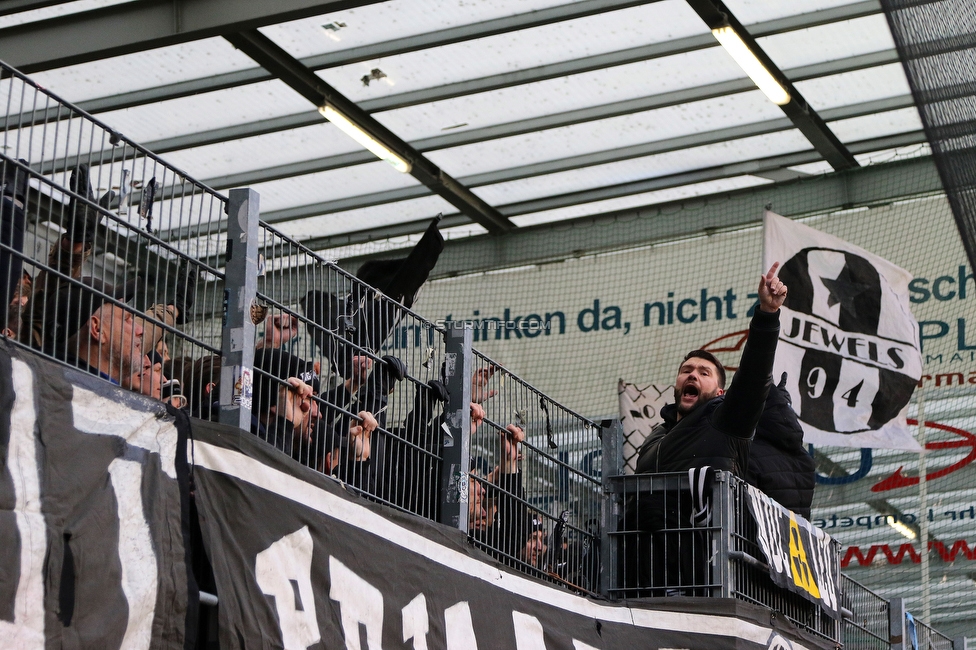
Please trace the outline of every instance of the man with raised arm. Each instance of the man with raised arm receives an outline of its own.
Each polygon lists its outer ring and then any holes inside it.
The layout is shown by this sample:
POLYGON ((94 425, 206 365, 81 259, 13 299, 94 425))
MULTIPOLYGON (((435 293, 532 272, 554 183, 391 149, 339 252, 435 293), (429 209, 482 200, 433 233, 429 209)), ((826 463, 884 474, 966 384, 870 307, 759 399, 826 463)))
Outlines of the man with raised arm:
MULTIPOLYGON (((738 369, 726 392, 724 366, 710 353, 699 349, 689 352, 680 365, 674 385, 675 403, 660 409, 664 422, 654 428, 639 450, 637 473, 683 472, 708 467, 746 477, 750 445, 770 388, 772 367, 779 334, 779 309, 785 301, 787 288, 776 275, 778 262, 759 280, 759 306, 753 317, 738 369)), ((639 532, 636 546, 625 542, 626 586, 638 588, 632 595, 648 595, 647 588, 654 587, 649 595, 708 595, 709 591, 708 543, 693 527, 709 511, 701 504, 711 490, 699 476, 692 483, 692 495, 669 488, 636 495, 627 503, 626 516, 633 526, 635 516, 639 532)))
POLYGON ((675 472, 708 466, 745 477, 748 467, 749 445, 762 412, 771 382, 771 374, 779 331, 779 309, 785 301, 787 288, 775 274, 780 264, 776 263, 761 277, 758 291, 760 304, 753 317, 738 369, 729 388, 725 391, 725 371, 721 363, 708 351, 696 350, 688 353, 679 367, 674 386, 675 403, 660 409, 664 422, 654 428, 639 450, 637 473, 675 472))

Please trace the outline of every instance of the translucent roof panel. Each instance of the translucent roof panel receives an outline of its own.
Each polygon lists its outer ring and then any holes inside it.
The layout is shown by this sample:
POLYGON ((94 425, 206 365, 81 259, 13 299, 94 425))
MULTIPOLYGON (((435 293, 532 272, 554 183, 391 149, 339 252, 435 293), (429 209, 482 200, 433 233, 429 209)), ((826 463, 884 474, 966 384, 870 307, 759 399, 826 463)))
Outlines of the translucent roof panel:
POLYGON ((415 4, 404 2, 384 2, 263 27, 259 30, 274 40, 291 55, 300 58, 388 41, 520 14, 565 4, 567 0, 481 0, 471 3, 448 0, 425 0, 422 12, 415 4))
POLYGON ((163 102, 99 114, 100 119, 139 142, 149 142, 159 139, 224 127, 301 112, 315 114, 316 108, 281 81, 272 80, 163 102))
POLYGON ((725 4, 741 23, 745 24, 781 18, 797 14, 838 7, 858 2, 861 0, 803 0, 803 2, 771 2, 767 0, 725 0, 725 4))
POLYGON ((291 177, 269 182, 251 185, 261 195, 261 212, 268 212, 303 205, 307 205, 354 196, 361 196, 388 190, 421 185, 410 175, 397 172, 388 163, 377 160, 376 162, 317 173, 291 177))
POLYGON ((876 67, 798 82, 795 84, 806 100, 818 110, 876 100, 884 98, 910 95, 910 89, 900 63, 876 67))
POLYGON ((165 85, 189 79, 205 78, 217 74, 255 67, 255 62, 222 38, 210 38, 41 72, 31 75, 37 82, 75 104, 92 98, 108 96, 165 85))
POLYGON ((919 131, 923 128, 917 109, 913 106, 908 108, 843 120, 835 121, 828 123, 832 131, 845 143, 912 131, 919 131))
POLYGON ((771 183, 768 179, 747 175, 687 185, 611 199, 585 203, 568 207, 542 211, 514 217, 512 221, 521 227, 575 218, 602 214, 615 211, 685 199, 699 196, 724 192, 771 183))
POLYGON ((323 119, 321 123, 307 127, 276 132, 248 138, 235 139, 225 142, 176 151, 166 154, 165 158, 183 169, 196 170, 202 180, 293 163, 360 150, 358 145, 323 119))
POLYGON ((884 16, 879 14, 870 16, 793 31, 757 39, 758 43, 777 66, 783 69, 825 61, 829 61, 866 53, 876 52, 894 48, 894 44, 884 16))
POLYGON ((336 235, 405 222, 431 218, 441 213, 446 214, 456 213, 456 209, 439 196, 429 196, 421 198, 324 215, 275 224, 277 229, 298 240, 336 235))
POLYGON ((63 16, 133 1, 134 0, 77 0, 70 2, 63 2, 50 6, 32 10, 20 12, 6 16, 0 16, 0 28, 4 28, 56 17, 63 16))
POLYGON ((757 91, 650 111, 593 122, 484 142, 430 153, 430 158, 453 174, 461 176, 592 153, 610 151, 632 145, 647 143, 748 123, 781 118, 783 114, 757 91))
POLYGON ((645 61, 574 75, 400 109, 375 115, 384 124, 411 139, 438 135, 447 127, 464 124, 458 131, 550 115, 623 101, 639 99, 690 88, 704 86, 743 77, 741 69, 723 52, 716 48, 645 61), (675 67, 686 71, 681 75, 672 74, 675 67))
POLYGON ((614 185, 712 167, 779 154, 810 149, 809 142, 797 131, 791 131, 679 150, 663 154, 615 163, 590 167, 476 188, 475 192, 489 204, 502 205, 549 196, 614 185))
POLYGON ((471 79, 553 64, 573 59, 647 45, 708 31, 694 12, 683 2, 670 0, 603 14, 412 52, 325 70, 318 74, 348 97, 356 101, 423 88, 429 88, 471 79), (361 79, 374 68, 379 68, 387 77, 366 85, 361 79))

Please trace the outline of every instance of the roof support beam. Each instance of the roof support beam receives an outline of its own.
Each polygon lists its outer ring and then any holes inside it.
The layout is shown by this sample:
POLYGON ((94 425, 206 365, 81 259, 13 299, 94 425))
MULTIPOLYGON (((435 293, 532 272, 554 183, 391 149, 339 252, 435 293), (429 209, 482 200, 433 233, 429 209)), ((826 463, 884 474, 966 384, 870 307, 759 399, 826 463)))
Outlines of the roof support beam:
POLYGON ((742 40, 763 66, 790 94, 789 102, 781 107, 784 112, 824 158, 836 171, 858 166, 857 161, 816 112, 806 101, 788 78, 765 53, 756 41, 754 36, 739 22, 728 8, 719 0, 687 0, 688 4, 698 13, 710 30, 729 25, 742 40))
POLYGON ((270 2, 258 0, 136 0, 129 2, 45 20, 27 23, 0 30, 0 59, 24 73, 31 73, 169 45, 251 29, 266 25, 377 3, 382 0, 277 0, 270 2))
POLYGON ((410 174, 437 194, 449 202, 474 222, 494 233, 505 232, 515 227, 510 221, 454 179, 336 90, 257 30, 225 36, 229 41, 317 107, 322 106, 327 102, 411 164, 410 174))

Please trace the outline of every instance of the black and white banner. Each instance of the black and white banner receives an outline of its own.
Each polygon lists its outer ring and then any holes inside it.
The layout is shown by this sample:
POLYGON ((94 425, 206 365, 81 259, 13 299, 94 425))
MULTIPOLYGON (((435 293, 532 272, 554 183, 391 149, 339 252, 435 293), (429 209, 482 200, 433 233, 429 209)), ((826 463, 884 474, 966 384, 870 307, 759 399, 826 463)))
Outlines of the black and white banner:
POLYGON ((797 516, 753 486, 746 485, 750 510, 757 524, 757 535, 759 544, 766 558, 771 578, 777 586, 791 590, 820 605, 834 618, 840 617, 839 592, 839 560, 837 550, 829 535, 803 518, 797 516))
POLYGON ((216 424, 200 423, 190 450, 203 536, 214 569, 219 599, 220 646, 225 650, 255 646, 322 649, 349 648, 488 650, 505 647, 520 650, 590 650, 596 648, 815 648, 769 626, 769 612, 735 601, 702 598, 682 605, 684 611, 640 609, 588 599, 500 567, 468 544, 463 532, 394 512, 348 494, 337 483, 302 467, 247 434, 216 424))
POLYGON ((28 650, 58 647, 179 649, 192 646, 196 617, 195 594, 189 603, 187 561, 183 534, 187 521, 187 466, 185 461, 186 419, 176 420, 161 403, 124 391, 100 379, 15 351, 0 341, 0 637, 3 647, 28 650))
POLYGON ((764 269, 779 260, 783 264, 778 274, 790 290, 780 318, 781 330, 774 366, 774 379, 787 372, 787 386, 804 432, 804 441, 809 444, 920 450, 906 421, 908 403, 922 372, 918 325, 910 310, 908 286, 913 277, 907 271, 850 243, 767 211, 764 218, 764 269))

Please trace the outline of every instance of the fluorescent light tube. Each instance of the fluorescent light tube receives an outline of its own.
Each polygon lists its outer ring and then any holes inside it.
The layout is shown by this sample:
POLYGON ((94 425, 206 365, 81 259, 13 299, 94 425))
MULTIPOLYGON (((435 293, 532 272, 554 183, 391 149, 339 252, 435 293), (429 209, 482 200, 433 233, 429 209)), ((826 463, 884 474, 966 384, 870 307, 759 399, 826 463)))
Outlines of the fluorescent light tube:
POLYGON ((894 516, 886 516, 886 521, 890 527, 897 531, 909 540, 914 540, 917 536, 914 530, 900 521, 895 520, 894 516))
POLYGON ((324 117, 365 148, 394 167, 398 171, 402 173, 409 173, 411 169, 411 164, 381 143, 342 113, 337 110, 330 104, 326 104, 318 109, 324 117))
POLYGON ((731 26, 724 26, 711 30, 714 36, 770 101, 781 106, 788 104, 791 100, 789 93, 771 74, 731 26))

